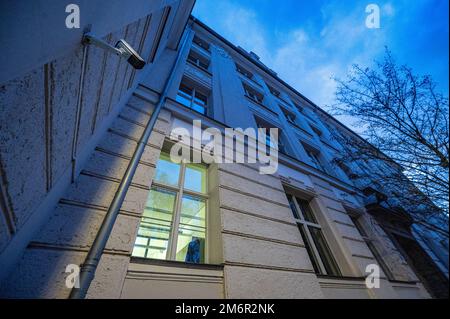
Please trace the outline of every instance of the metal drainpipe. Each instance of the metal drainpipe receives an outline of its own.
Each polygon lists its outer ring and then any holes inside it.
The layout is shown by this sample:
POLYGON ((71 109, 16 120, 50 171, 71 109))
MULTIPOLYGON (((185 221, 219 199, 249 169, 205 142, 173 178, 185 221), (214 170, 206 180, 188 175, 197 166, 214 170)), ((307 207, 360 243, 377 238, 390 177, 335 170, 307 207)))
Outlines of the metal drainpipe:
POLYGON ((190 34, 190 30, 185 33, 182 45, 179 49, 177 57, 166 82, 162 93, 135 151, 128 167, 111 204, 93 243, 84 262, 81 266, 80 273, 79 288, 72 288, 69 299, 84 299, 92 281, 95 277, 95 273, 104 249, 111 233, 113 227, 121 206, 128 190, 147 142, 152 132, 160 112, 164 105, 167 97, 168 92, 173 82, 174 72, 179 64, 190 34))

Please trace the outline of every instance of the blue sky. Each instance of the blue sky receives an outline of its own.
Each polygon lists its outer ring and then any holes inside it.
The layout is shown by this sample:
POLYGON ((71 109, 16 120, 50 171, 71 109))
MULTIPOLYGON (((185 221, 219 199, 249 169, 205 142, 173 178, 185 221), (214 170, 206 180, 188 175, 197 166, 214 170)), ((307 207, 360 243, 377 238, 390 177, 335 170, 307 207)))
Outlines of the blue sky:
MULTIPOLYGON (((389 1, 311 0, 197 0, 192 14, 198 18, 234 44, 239 45, 248 51, 253 51, 261 57, 262 62, 277 72, 280 77, 321 107, 332 104, 334 99, 335 83, 330 77, 344 78, 353 63, 365 66, 372 66, 374 59, 380 59, 384 53, 384 47, 388 46, 399 63, 409 65, 417 74, 430 74, 437 83, 441 92, 448 96, 449 48, 448 33, 448 0, 393 0, 389 1), (365 25, 367 14, 364 9, 371 3, 377 4, 381 10, 381 29, 368 29, 365 25)), ((348 119, 341 118, 345 123, 357 130, 348 119)))

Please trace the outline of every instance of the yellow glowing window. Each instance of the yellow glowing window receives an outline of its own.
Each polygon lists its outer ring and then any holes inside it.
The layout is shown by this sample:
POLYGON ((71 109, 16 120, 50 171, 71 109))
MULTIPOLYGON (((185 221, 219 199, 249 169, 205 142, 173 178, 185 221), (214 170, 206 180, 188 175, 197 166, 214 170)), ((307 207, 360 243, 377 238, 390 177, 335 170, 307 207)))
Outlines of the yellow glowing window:
POLYGON ((207 199, 207 167, 200 164, 182 164, 173 163, 167 154, 162 153, 158 162, 151 190, 149 192, 146 205, 139 228, 132 255, 136 257, 155 259, 162 259, 173 260, 191 263, 206 263, 207 199))

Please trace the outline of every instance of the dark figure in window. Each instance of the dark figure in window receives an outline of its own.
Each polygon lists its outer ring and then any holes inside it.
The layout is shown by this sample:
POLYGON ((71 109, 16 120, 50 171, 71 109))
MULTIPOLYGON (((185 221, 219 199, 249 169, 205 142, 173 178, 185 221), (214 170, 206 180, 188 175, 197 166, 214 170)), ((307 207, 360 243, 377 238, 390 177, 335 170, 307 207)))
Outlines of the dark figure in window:
POLYGON ((194 263, 200 263, 200 239, 195 237, 193 237, 191 242, 189 243, 187 252, 185 260, 185 262, 194 263))

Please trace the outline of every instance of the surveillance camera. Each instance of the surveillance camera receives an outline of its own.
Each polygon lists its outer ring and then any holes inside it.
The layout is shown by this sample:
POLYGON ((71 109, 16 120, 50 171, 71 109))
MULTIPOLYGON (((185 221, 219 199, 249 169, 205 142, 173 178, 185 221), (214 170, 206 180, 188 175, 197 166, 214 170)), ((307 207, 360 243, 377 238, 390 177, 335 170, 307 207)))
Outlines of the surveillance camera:
POLYGON ((121 57, 126 58, 128 62, 136 69, 141 69, 145 66, 145 62, 142 58, 126 41, 122 39, 118 41, 114 48, 110 45, 102 40, 88 33, 83 36, 83 44, 92 44, 101 48, 109 51, 121 57))
POLYGON ((121 51, 124 52, 123 55, 128 58, 128 62, 136 69, 141 69, 145 66, 145 62, 142 58, 125 40, 121 39, 117 43, 115 47, 121 51))

